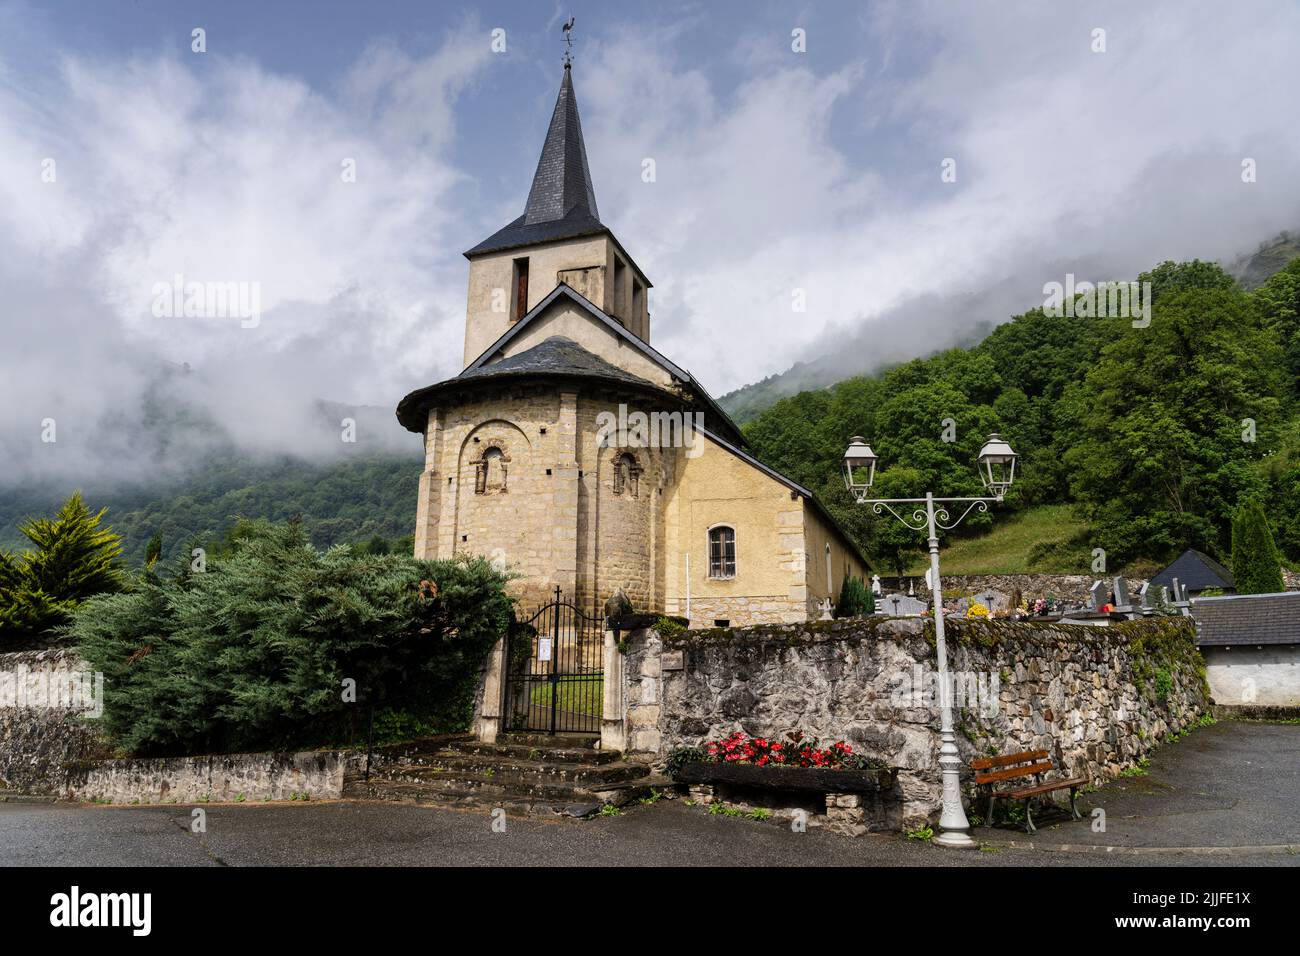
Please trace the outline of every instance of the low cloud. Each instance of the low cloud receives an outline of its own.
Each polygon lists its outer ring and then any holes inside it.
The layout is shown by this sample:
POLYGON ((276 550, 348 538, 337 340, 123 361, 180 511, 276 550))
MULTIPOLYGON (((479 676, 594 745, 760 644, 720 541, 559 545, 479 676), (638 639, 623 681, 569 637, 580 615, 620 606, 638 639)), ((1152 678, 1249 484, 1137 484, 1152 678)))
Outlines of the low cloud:
MULTIPOLYGON (((334 453, 341 425, 322 418, 320 399, 359 404, 391 401, 459 357, 464 305, 447 291, 463 287, 462 264, 445 252, 464 240, 456 193, 468 177, 449 160, 456 98, 487 58, 484 46, 454 32, 434 54, 414 60, 389 45, 374 45, 353 68, 333 99, 248 61, 208 56, 201 69, 169 57, 121 62, 67 59, 47 75, 0 87, 0 283, 5 291, 3 374, 13 399, 0 405, 0 480, 11 483, 50 474, 142 478, 185 464, 211 448, 309 455, 334 453), (158 310, 158 287, 174 283, 254 286, 261 314, 177 315, 158 310), (169 422, 197 419, 206 427, 152 435, 169 422), (160 463, 155 447, 177 441, 187 442, 160 463), (56 423, 56 442, 40 441, 48 418, 56 423)), ((381 424, 359 430, 357 444, 377 450, 401 447, 418 455, 419 441, 399 431, 389 406, 381 424)))
MULTIPOLYGON (((928 352, 1041 302, 1045 281, 1127 278, 1165 258, 1229 258, 1300 220, 1300 145, 1293 134, 1293 90, 1300 86, 1300 8, 1283 0, 1253 4, 1249 15, 1217 3, 1087 5, 908 3, 817 7, 807 15, 808 53, 789 52, 789 10, 776 4, 722 29, 732 12, 683 7, 683 17, 587 23, 575 77, 601 212, 652 280, 653 343, 719 393, 827 354, 843 373, 928 352), (702 59, 690 36, 709 25, 716 56, 702 59), (1241 182, 1242 159, 1257 161, 1257 182, 1241 182), (940 180, 943 159, 956 160, 956 183, 940 180), (1106 53, 1092 52, 1096 28, 1106 29, 1106 53), (655 159, 656 181, 642 181, 644 159, 655 159)), ((49 55, 36 70, 20 48, 43 42, 10 17, 0 38, 0 288, 4 288, 0 484, 68 474, 146 477, 219 448, 311 455, 337 453, 337 403, 377 407, 357 442, 418 452, 418 440, 391 423, 391 408, 404 392, 460 371, 466 268, 459 252, 523 208, 526 177, 504 196, 496 179, 454 149, 472 115, 467 99, 494 62, 481 24, 456 24, 422 57, 393 41, 375 42, 330 90, 243 57, 49 55), (236 317, 161 318, 153 313, 154 284, 185 281, 258 283, 261 318, 249 328, 236 317), (197 418, 208 425, 158 440, 157 422, 197 418), (57 443, 39 441, 45 418, 58 421, 57 443), (355 161, 356 182, 343 182, 346 160, 355 161), (51 159, 57 180, 41 181, 51 159)), ((499 140, 531 173, 559 70, 548 58, 531 75, 549 87, 519 93, 545 102, 528 137, 515 126, 499 140)))

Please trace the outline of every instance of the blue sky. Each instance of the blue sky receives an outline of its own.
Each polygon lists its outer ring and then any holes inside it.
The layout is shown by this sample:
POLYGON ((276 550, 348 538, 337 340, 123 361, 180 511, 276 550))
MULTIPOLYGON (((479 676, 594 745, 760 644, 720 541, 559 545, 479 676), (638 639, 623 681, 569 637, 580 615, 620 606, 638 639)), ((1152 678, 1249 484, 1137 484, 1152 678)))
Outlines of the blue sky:
MULTIPOLYGON (((494 148, 501 122, 519 130, 523 143, 540 141, 554 96, 563 45, 559 25, 571 14, 578 18, 576 56, 580 76, 584 59, 596 58, 611 40, 649 31, 669 41, 661 51, 674 67, 704 70, 722 101, 753 73, 746 48, 766 44, 784 55, 794 22, 814 35, 815 58, 826 67, 888 56, 891 75, 903 75, 916 49, 887 48, 872 36, 863 2, 807 4, 793 18, 787 3, 726 2, 677 4, 501 2, 492 3, 400 2, 369 4, 332 0, 316 3, 172 0, 99 3, 85 0, 41 6, 15 4, 6 12, 40 42, 12 52, 14 65, 37 76, 58 69, 48 51, 113 62, 167 56, 189 59, 192 28, 202 26, 207 32, 210 60, 191 59, 196 70, 220 58, 246 58, 265 69, 300 80, 326 95, 335 94, 355 64, 377 44, 392 44, 415 59, 435 55, 456 30, 485 37, 496 27, 507 30, 508 51, 470 79, 456 102, 457 126, 447 145, 455 162, 476 170, 485 202, 516 193, 531 175, 536 156, 526 148, 509 152, 494 148)), ((836 146, 846 151, 874 149, 877 163, 891 162, 889 129, 870 137, 868 127, 845 110, 828 132, 836 146)))
MULTIPOLYGON (((1300 85, 1300 5, 1284 0, 1061 4, 1025 2, 767 3, 201 3, 176 0, 31 4, 0 0, 0 283, 7 293, 0 372, 25 399, 0 408, 0 448, 19 448, 34 419, 96 420, 108 388, 118 418, 136 415, 159 365, 187 362, 200 371, 184 400, 203 402, 250 445, 280 449, 315 397, 391 405, 407 391, 460 371, 467 249, 521 211, 561 74, 561 20, 577 16, 575 78, 600 212, 652 280, 652 342, 718 394, 828 352, 850 355, 857 366, 921 355, 1041 302, 1046 281, 1124 279, 1167 258, 1229 259, 1282 229, 1300 227, 1300 143, 1294 133, 1294 92, 1300 85), (174 276, 259 283, 263 316, 256 329, 229 322, 161 320, 150 311, 152 286, 174 276), (193 28, 206 29, 207 53, 190 51, 193 28), (356 160, 357 182, 340 182, 340 162, 356 160), (506 30, 506 53, 491 52, 494 28, 506 30), (806 31, 806 53, 790 48, 794 28, 806 31), (656 160, 656 182, 640 178, 645 158, 656 160), (1257 164, 1256 181, 1242 182, 1243 160, 1257 164), (947 158, 956 160, 956 182, 940 178, 947 158), (40 179, 46 161, 57 163, 57 181, 40 179), (807 312, 791 310, 796 290, 807 299, 807 312)), ((29 466, 21 449, 0 463, 12 472, 29 466)))

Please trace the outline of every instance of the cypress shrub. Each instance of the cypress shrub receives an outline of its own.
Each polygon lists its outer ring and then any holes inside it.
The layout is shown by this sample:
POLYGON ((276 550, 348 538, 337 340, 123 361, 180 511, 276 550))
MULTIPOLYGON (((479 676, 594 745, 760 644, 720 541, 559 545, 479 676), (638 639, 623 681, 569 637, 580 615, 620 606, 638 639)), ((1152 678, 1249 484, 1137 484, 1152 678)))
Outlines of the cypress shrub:
POLYGON ((1242 503, 1234 516, 1232 528, 1232 568, 1236 593, 1243 594, 1276 593, 1284 590, 1280 555, 1276 547, 1262 506, 1258 499, 1250 498, 1242 503))
POLYGON ((306 540, 299 522, 280 525, 246 523, 229 555, 209 559, 202 573, 183 562, 169 577, 147 568, 128 592, 93 598, 82 607, 68 631, 93 669, 105 674, 104 727, 126 751, 145 754, 182 754, 338 744, 364 734, 373 707, 377 726, 400 728, 410 734, 463 730, 472 716, 473 692, 486 655, 511 622, 512 603, 505 591, 506 578, 481 557, 422 562, 405 556, 364 554, 344 545, 318 552, 306 540))
POLYGON ((843 618, 863 616, 873 614, 875 610, 875 594, 862 579, 847 574, 843 582, 836 611, 836 617, 843 618))

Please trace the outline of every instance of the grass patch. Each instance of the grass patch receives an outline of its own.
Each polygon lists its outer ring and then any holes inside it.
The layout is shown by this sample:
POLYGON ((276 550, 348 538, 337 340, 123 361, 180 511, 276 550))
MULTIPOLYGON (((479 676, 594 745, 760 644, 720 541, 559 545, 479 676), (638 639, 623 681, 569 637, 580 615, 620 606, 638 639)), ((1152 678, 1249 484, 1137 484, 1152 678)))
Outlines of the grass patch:
POLYGON ((1137 761, 1135 766, 1128 767, 1121 771, 1119 776, 1123 778, 1147 777, 1149 772, 1148 768, 1149 764, 1148 758, 1144 756, 1137 761))
MULTIPOLYGON (((989 532, 978 537, 952 538, 944 548, 941 557, 944 574, 1089 573, 1091 556, 1086 544, 1087 524, 1075 515, 1071 505, 1038 505, 1010 516, 998 515, 989 532)), ((907 572, 912 575, 922 575, 928 566, 928 560, 918 560, 907 572)))
POLYGON ((603 675, 592 675, 561 679, 556 685, 544 684, 534 686, 531 693, 531 705, 550 708, 552 699, 552 686, 556 686, 557 708, 562 711, 598 717, 603 715, 603 675))

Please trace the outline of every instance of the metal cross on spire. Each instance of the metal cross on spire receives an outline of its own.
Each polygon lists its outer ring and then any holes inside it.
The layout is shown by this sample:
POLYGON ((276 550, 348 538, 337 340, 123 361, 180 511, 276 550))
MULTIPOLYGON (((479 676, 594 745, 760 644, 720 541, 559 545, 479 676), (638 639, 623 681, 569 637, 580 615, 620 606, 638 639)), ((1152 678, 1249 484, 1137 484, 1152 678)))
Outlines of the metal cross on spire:
POLYGON ((564 64, 567 69, 571 66, 572 58, 572 52, 573 36, 572 32, 576 18, 571 15, 567 21, 562 25, 562 30, 566 46, 566 50, 564 56, 564 64))

